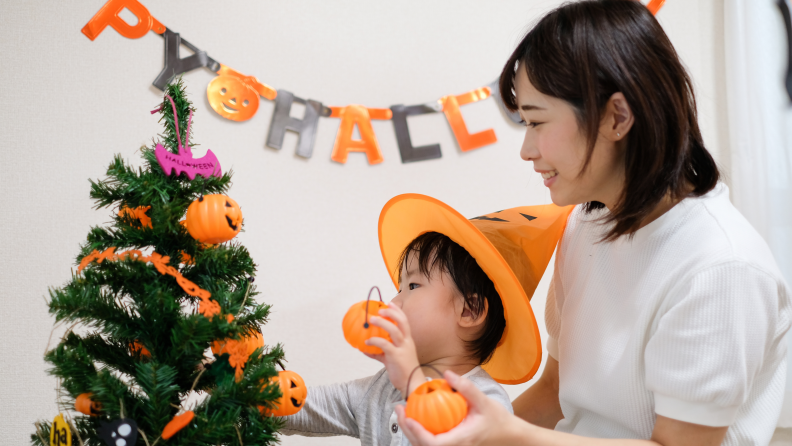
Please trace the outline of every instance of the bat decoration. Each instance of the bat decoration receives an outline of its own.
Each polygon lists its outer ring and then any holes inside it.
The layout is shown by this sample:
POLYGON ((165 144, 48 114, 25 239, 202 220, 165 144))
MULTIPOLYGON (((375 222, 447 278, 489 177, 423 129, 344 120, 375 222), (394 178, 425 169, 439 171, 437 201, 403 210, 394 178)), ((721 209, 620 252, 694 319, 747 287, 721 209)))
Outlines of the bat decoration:
MULTIPOLYGON (((207 178, 211 176, 220 177, 222 174, 221 167, 215 155, 209 149, 204 157, 198 159, 194 159, 189 144, 189 131, 192 115, 192 110, 188 120, 188 124, 186 136, 184 144, 182 145, 178 127, 178 119, 175 104, 172 98, 168 95, 166 95, 173 107, 174 113, 174 120, 178 142, 178 154, 173 153, 166 149, 163 145, 158 143, 155 148, 155 152, 156 158, 166 175, 174 173, 178 176, 182 173, 186 173, 189 179, 193 180, 196 175, 201 175, 207 178)), ((159 111, 161 109, 155 109, 152 113, 159 111)))

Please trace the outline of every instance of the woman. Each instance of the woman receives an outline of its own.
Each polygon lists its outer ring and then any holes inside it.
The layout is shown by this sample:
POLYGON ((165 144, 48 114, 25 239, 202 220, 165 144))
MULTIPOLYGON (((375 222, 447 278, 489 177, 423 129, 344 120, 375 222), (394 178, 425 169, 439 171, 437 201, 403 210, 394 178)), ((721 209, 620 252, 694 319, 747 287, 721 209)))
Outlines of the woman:
POLYGON ((786 372, 786 348, 782 338, 790 325, 790 293, 764 241, 731 204, 714 161, 704 146, 698 126, 692 84, 667 36, 652 15, 636 0, 603 0, 566 4, 548 14, 529 32, 506 63, 499 83, 506 107, 519 112, 527 127, 520 157, 533 162, 557 205, 576 205, 559 248, 546 307, 548 361, 540 379, 513 402, 515 417, 482 395, 470 383, 449 372, 445 377, 470 401, 470 415, 458 428, 434 437, 398 408, 399 422, 414 445, 586 445, 591 444, 658 445, 767 445, 780 412, 786 372))

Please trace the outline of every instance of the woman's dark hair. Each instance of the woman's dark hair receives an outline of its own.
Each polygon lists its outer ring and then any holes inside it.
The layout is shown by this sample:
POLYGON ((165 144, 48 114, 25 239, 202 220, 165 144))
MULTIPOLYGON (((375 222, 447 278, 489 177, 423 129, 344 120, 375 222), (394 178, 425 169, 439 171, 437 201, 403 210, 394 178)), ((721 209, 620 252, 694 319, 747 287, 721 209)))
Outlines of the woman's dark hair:
POLYGON ((470 254, 462 247, 443 234, 435 232, 427 232, 414 239, 402 252, 397 267, 400 276, 403 266, 413 252, 417 255, 417 265, 420 272, 427 277, 431 277, 434 272, 446 272, 464 299, 464 305, 472 314, 475 320, 480 317, 485 308, 486 300, 488 309, 481 334, 478 338, 467 343, 470 356, 477 359, 481 365, 490 359, 502 337, 506 325, 502 301, 493 283, 470 254))
MULTIPOLYGON (((499 81, 500 90, 505 106, 512 111, 519 109, 514 92, 515 75, 518 69, 525 71, 532 85, 543 94, 564 100, 574 108, 580 128, 588 141, 587 156, 581 173, 589 166, 605 105, 614 93, 622 92, 636 118, 626 138, 625 159, 625 182, 622 194, 606 221, 615 223, 603 240, 612 240, 624 234, 633 234, 640 226, 641 222, 668 193, 674 199, 703 195, 714 188, 719 178, 718 168, 703 143, 697 120, 696 103, 691 81, 669 39, 656 19, 638 0, 586 0, 562 5, 543 17, 523 39, 504 66, 499 81)), ((587 212, 604 207, 601 202, 588 202, 584 208, 587 212)))

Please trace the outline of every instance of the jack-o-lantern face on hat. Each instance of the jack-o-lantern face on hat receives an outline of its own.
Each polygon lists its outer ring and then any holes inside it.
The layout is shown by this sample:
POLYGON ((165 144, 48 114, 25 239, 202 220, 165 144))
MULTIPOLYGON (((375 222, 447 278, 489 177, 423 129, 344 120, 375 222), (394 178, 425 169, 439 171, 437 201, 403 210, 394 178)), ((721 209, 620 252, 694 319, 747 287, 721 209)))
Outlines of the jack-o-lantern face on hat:
POLYGON ((219 75, 208 84, 207 91, 207 96, 210 104, 215 111, 222 116, 228 119, 240 122, 248 120, 257 112, 259 105, 259 94, 239 77, 231 75, 219 75))

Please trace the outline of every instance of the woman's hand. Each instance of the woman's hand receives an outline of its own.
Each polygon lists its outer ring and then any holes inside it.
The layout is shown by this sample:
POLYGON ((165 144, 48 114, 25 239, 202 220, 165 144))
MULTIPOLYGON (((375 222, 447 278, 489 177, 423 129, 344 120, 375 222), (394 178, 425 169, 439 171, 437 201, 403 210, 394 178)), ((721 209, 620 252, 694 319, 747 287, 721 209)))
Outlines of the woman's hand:
POLYGON ((398 423, 407 437, 414 446, 452 446, 499 445, 507 444, 520 437, 519 430, 532 427, 515 417, 500 404, 489 398, 483 393, 470 381, 450 371, 446 371, 444 377, 449 383, 454 388, 467 400, 469 407, 468 415, 460 424, 450 431, 435 436, 427 431, 416 421, 406 417, 404 406, 397 406, 398 423))
MULTIPOLYGON (((377 347, 383 350, 383 354, 374 355, 366 354, 366 355, 383 363, 387 369, 389 378, 393 386, 402 392, 406 391, 409 376, 414 369, 419 366, 415 344, 411 336, 409 324, 403 311, 397 305, 391 305, 386 309, 379 310, 380 317, 373 316, 368 319, 370 323, 385 330, 390 337, 392 342, 380 337, 373 337, 364 342, 368 345, 377 347), (390 318, 392 322, 384 318, 390 318)), ((419 384, 425 381, 424 375, 419 368, 414 375, 412 381, 419 384)))

